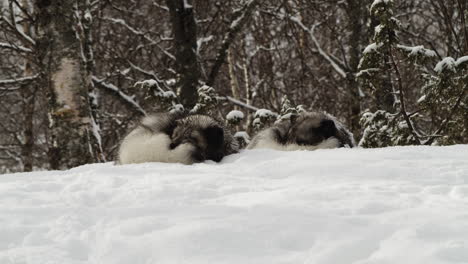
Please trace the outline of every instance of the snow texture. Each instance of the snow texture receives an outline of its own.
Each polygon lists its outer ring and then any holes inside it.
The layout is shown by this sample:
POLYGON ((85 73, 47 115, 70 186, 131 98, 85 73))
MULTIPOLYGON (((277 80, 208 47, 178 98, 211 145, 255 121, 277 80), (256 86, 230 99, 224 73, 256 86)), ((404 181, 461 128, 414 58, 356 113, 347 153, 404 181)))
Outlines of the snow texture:
POLYGON ((274 113, 270 110, 266 109, 260 109, 258 110, 257 110, 254 116, 257 118, 257 117, 260 118, 276 117, 278 115, 274 113))
POLYGON ((455 66, 458 67, 463 64, 466 63, 468 63, 468 56, 465 56, 458 58, 456 62, 455 61, 455 66))
POLYGON ((35 80, 39 75, 40 74, 35 74, 37 75, 32 76, 16 78, 14 79, 0 80, 0 84, 2 85, 15 84, 23 82, 26 82, 35 80))
POLYGON ((158 82, 156 80, 152 79, 147 79, 149 80, 140 81, 136 82, 134 86, 148 86, 150 87, 157 86, 158 82))
POLYGON ((435 51, 429 49, 423 48, 425 47, 421 45, 419 46, 414 46, 414 47, 402 45, 399 44, 398 47, 408 52, 409 52, 408 56, 413 56, 422 55, 426 57, 436 57, 437 55, 435 52, 435 51))
POLYGON ((233 137, 236 138, 241 138, 242 140, 248 144, 250 142, 250 138, 249 134, 245 131, 239 131, 235 133, 233 137))
POLYGON ((455 60, 451 57, 447 57, 442 60, 443 61, 438 62, 435 68, 433 69, 438 73, 440 73, 446 69, 451 71, 455 71, 456 64, 455 60))
POLYGON ((183 0, 184 9, 191 9, 194 7, 190 4, 189 4, 188 0, 183 0))
POLYGON ((388 5, 389 2, 393 2, 393 0, 374 0, 370 8, 370 10, 372 13, 374 9, 379 5, 383 4, 388 5))
POLYGON ((163 91, 159 93, 160 96, 168 99, 173 99, 177 98, 176 94, 172 91, 163 91))
POLYGON ((185 109, 183 105, 181 104, 174 104, 171 109, 170 112, 173 113, 181 113, 185 111, 185 109))
POLYGON ((363 53, 366 54, 372 52, 376 52, 378 48, 379 48, 383 45, 382 44, 373 43, 369 44, 364 50, 363 53))
POLYGON ((230 111, 227 115, 226 118, 228 121, 233 120, 242 120, 244 117, 244 113, 238 110, 234 110, 230 111))
POLYGON ((14 44, 6 43, 1 43, 0 41, 0 48, 8 48, 24 52, 32 52, 32 50, 28 48, 14 44))
POLYGON ((267 150, 252 150, 226 157, 220 164, 209 162, 193 165, 153 163, 116 166, 111 163, 81 166, 72 170, 0 175, 0 264, 23 263, 39 264, 50 263, 63 263, 70 264, 93 263, 131 264, 140 263, 205 263, 261 264, 288 263, 341 264, 414 263, 437 264, 468 263, 468 145, 445 147, 398 147, 379 149, 341 149, 287 152, 267 150))

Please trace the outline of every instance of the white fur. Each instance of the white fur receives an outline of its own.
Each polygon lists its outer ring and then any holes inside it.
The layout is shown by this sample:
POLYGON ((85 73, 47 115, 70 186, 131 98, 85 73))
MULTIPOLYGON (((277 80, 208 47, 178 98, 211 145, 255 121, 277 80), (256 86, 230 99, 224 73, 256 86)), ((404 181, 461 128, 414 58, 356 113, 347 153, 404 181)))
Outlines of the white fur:
POLYGON ((153 133, 141 127, 136 129, 126 136, 121 144, 119 151, 119 162, 122 164, 141 163, 148 162, 154 162, 177 163, 190 164, 194 163, 191 157, 190 153, 194 150, 194 146, 190 144, 182 144, 171 150, 169 147, 171 143, 171 139, 168 135, 161 133, 153 133))
POLYGON ((340 144, 339 140, 333 136, 329 138, 317 145, 308 145, 288 144, 284 145, 277 142, 272 134, 273 132, 269 129, 260 132, 258 136, 258 140, 252 145, 250 145, 246 148, 251 149, 264 148, 285 151, 306 150, 310 151, 320 149, 327 149, 338 148, 340 144))

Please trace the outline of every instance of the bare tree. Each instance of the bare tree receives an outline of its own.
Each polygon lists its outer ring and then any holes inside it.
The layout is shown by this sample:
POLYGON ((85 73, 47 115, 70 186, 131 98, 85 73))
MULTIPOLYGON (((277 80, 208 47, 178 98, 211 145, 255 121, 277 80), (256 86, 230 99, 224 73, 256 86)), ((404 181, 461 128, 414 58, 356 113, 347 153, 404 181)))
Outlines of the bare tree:
POLYGON ((90 74, 80 55, 86 52, 81 46, 76 30, 78 6, 75 1, 71 0, 58 2, 43 0, 35 0, 35 6, 37 11, 38 29, 37 43, 38 57, 38 63, 40 71, 40 85, 46 89, 48 103, 49 133, 49 160, 51 169, 65 168, 101 160, 100 140, 89 102, 88 88, 91 84, 90 74))

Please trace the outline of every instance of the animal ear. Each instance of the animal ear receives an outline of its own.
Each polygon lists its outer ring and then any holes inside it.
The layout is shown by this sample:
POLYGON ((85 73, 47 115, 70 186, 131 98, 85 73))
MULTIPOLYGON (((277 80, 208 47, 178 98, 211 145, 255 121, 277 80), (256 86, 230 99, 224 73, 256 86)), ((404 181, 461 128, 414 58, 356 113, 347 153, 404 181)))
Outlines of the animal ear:
POLYGON ((216 144, 216 143, 221 144, 224 140, 224 129, 219 126, 210 126, 206 128, 204 132, 208 142, 212 142, 216 144))
POLYGON ((330 136, 334 136, 336 133, 336 128, 335 124, 333 120, 325 119, 321 121, 320 126, 321 130, 323 131, 325 135, 330 136))

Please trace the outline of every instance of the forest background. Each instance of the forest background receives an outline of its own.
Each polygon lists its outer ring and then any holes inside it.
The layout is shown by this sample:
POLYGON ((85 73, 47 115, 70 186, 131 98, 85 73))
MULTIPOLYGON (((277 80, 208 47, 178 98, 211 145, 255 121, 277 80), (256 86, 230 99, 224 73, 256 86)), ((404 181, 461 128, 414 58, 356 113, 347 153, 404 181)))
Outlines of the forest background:
POLYGON ((1 0, 0 9, 0 173, 44 169, 64 169, 87 163, 113 161, 120 140, 143 115, 159 111, 183 111, 213 115, 227 125, 242 143, 265 126, 303 111, 324 111, 335 116, 352 131, 361 147, 382 147, 398 145, 443 145, 468 143, 468 3, 463 0, 378 0, 372 1, 350 0, 193 0, 1 0))

